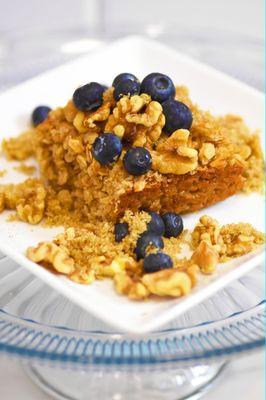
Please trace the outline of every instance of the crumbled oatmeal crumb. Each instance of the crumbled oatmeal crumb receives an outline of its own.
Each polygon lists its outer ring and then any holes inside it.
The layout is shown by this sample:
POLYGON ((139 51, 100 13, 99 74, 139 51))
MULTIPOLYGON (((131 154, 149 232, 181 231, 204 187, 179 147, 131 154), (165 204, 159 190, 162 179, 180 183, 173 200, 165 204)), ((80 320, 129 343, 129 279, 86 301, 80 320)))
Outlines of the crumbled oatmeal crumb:
POLYGON ((88 284, 95 280, 105 277, 112 278, 117 292, 126 295, 131 299, 138 300, 143 300, 151 295, 177 297, 188 294, 196 283, 200 274, 213 274, 218 264, 247 253, 264 243, 264 235, 248 224, 232 224, 220 226, 217 221, 208 216, 203 216, 190 235, 186 230, 177 238, 164 239, 164 247, 163 251, 173 259, 173 268, 149 274, 143 274, 142 261, 137 261, 134 250, 139 235, 145 231, 151 216, 145 212, 133 213, 129 210, 122 220, 127 222, 129 226, 129 235, 117 244, 114 239, 114 228, 112 222, 103 222, 96 225, 88 223, 81 228, 68 228, 51 243, 42 243, 35 248, 31 248, 27 253, 28 257, 37 263, 36 254, 45 254, 38 258, 40 263, 49 262, 49 266, 54 266, 55 270, 60 271, 49 255, 47 259, 47 251, 51 252, 61 249, 64 255, 64 259, 72 260, 74 267, 69 272, 61 266, 62 272, 68 275, 70 279, 83 284, 88 284), (187 252, 187 257, 183 257, 182 248, 189 245, 194 251, 187 252))
POLYGON ((216 220, 206 215, 205 215, 200 218, 199 222, 195 227, 192 233, 192 247, 195 251, 194 253, 196 258, 200 248, 205 251, 211 252, 211 250, 219 255, 219 261, 224 262, 232 258, 240 256, 250 252, 258 246, 263 244, 265 240, 264 234, 256 230, 251 224, 246 223, 228 224, 221 227, 216 220))
POLYGON ((3 169, 5 170, 0 170, 0 178, 4 177, 5 173, 6 175, 7 170, 3 169))
POLYGON ((30 176, 34 174, 36 170, 36 167, 31 165, 27 165, 27 164, 22 163, 18 166, 14 167, 14 171, 15 170, 24 174, 30 176))
POLYGON ((36 179, 28 179, 23 183, 16 185, 11 184, 7 185, 0 185, 0 192, 4 197, 4 209, 16 210, 18 216, 21 221, 27 222, 31 224, 37 224, 43 219, 45 207, 46 190, 43 184, 40 180, 36 179))
POLYGON ((4 139, 2 143, 2 148, 4 153, 9 160, 20 160, 22 161, 26 159, 35 154, 35 130, 30 130, 23 133, 16 138, 4 139))

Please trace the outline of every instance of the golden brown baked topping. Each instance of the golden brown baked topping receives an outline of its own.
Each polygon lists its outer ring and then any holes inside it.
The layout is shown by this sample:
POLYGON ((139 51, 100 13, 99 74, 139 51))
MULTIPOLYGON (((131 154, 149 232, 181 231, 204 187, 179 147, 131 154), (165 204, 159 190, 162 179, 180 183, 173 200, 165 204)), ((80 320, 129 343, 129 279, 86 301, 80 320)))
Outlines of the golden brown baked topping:
MULTIPOLYGON (((190 212, 218 202, 239 191, 261 191, 263 179, 263 159, 258 133, 251 133, 240 117, 231 115, 216 117, 200 108, 191 101, 187 88, 178 86, 175 98, 188 106, 193 115, 193 123, 189 129, 177 129, 169 136, 164 129, 166 120, 161 104, 146 94, 123 96, 116 102, 113 97, 113 87, 105 91, 100 106, 92 111, 79 111, 70 100, 65 107, 51 111, 48 118, 35 128, 15 138, 3 141, 3 151, 9 160, 24 160, 29 157, 35 157, 40 167, 41 179, 28 179, 22 184, 0 185, 0 212, 7 209, 16 210, 16 218, 35 225, 42 220, 46 226, 63 225, 67 228, 50 243, 40 243, 37 247, 28 249, 27 256, 33 261, 67 276, 75 282, 88 284, 97 279, 112 278, 117 292, 135 300, 145 299, 152 295, 177 297, 188 294, 196 283, 200 274, 213 274, 218 264, 232 258, 248 253, 264 242, 264 235, 245 223, 220 226, 217 221, 208 216, 202 216, 191 233, 185 231, 177 238, 163 239, 165 254, 171 257, 173 268, 148 274, 144 272, 143 261, 137 261, 135 251, 137 240, 146 229, 152 217, 145 210, 160 212, 190 212), (103 165, 94 158, 92 150, 95 140, 105 133, 113 133, 122 141, 123 148, 120 158, 113 164, 103 165), (128 174, 123 164, 126 151, 133 146, 145 147, 152 156, 152 166, 145 175, 135 176, 128 174), (114 221, 128 223, 129 234, 117 244, 114 238, 114 221), (189 247, 191 252, 185 257, 182 252, 189 247)), ((30 174, 34 170, 22 163, 18 170, 30 174)), ((146 254, 157 254, 157 248, 148 245, 146 254)))
MULTIPOLYGON (((54 219, 59 223, 58 207, 53 218, 50 203, 54 203, 61 190, 66 190, 71 198, 72 210, 82 218, 97 219, 105 218, 115 220, 128 208, 135 211, 143 206, 158 211, 170 211, 185 212, 202 208, 225 198, 242 189, 246 191, 261 190, 263 178, 263 158, 257 134, 251 134, 241 118, 235 116, 215 117, 204 111, 190 101, 186 87, 176 87, 176 98, 189 106, 193 114, 193 122, 190 132, 181 128, 169 136, 163 132, 164 118, 161 105, 145 94, 123 97, 116 103, 113 99, 113 89, 108 89, 104 94, 103 104, 94 112, 82 112, 77 110, 71 101, 63 108, 59 108, 50 112, 48 119, 36 128, 18 137, 3 141, 3 150, 9 159, 23 159, 31 155, 35 155, 40 166, 42 178, 53 192, 53 199, 48 195, 46 208, 49 216, 48 220, 52 224, 54 219), (102 166, 92 157, 91 146, 101 132, 113 132, 124 141, 125 145, 132 144, 148 147, 153 159, 152 170, 145 175, 135 178, 127 173, 123 166, 124 150, 119 161, 112 166, 102 166)), ((62 209, 62 224, 68 219, 62 209)), ((61 201, 61 208, 65 208, 61 201)))

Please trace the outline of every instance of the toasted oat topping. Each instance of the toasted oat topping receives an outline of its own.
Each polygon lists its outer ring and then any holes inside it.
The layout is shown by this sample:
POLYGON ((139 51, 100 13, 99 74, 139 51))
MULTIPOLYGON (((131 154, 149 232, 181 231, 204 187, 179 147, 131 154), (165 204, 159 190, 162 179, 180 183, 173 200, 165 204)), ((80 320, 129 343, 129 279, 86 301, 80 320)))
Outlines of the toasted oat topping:
MULTIPOLYGON (((251 134, 241 118, 236 116, 215 117, 208 112, 202 110, 190 100, 187 88, 181 86, 176 88, 176 98, 189 106, 193 114, 193 123, 190 132, 182 129, 176 131, 169 137, 163 132, 164 118, 161 105, 145 94, 123 97, 116 103, 113 98, 113 88, 105 91, 103 105, 96 111, 83 113, 77 110, 71 100, 65 107, 56 109, 51 112, 48 119, 34 130, 29 131, 16 138, 3 141, 3 149, 8 158, 21 160, 34 155, 39 163, 42 177, 49 184, 49 191, 54 193, 46 198, 47 224, 69 224, 69 215, 66 215, 65 206, 61 202, 61 223, 58 206, 55 213, 51 213, 56 199, 62 189, 68 191, 71 198, 72 206, 76 218, 78 213, 82 219, 116 218, 119 213, 120 199, 131 191, 140 193, 151 187, 151 181, 154 185, 160 185, 164 177, 173 174, 178 176, 199 174, 199 189, 201 175, 206 168, 213 168, 221 171, 227 168, 238 170, 239 179, 235 178, 235 185, 247 192, 261 190, 263 179, 263 159, 258 134, 251 134), (124 150, 120 160, 111 167, 103 167, 92 157, 91 146, 101 132, 112 132, 128 144, 148 147, 153 159, 152 170, 144 176, 134 178, 127 173, 123 166, 124 150)), ((158 198, 154 203, 153 210, 159 209, 162 199, 158 198)), ((186 201, 192 205, 194 201, 192 191, 186 201)), ((202 207, 199 200, 198 208, 202 207)))
MULTIPOLYGON (((192 232, 185 231, 177 238, 164 239, 164 252, 173 259, 173 268, 150 274, 143 274, 142 261, 136 261, 135 248, 138 238, 147 228, 150 216, 147 212, 137 210, 172 211, 175 185, 167 186, 173 176, 179 177, 188 211, 202 208, 205 204, 197 193, 201 187, 207 193, 209 175, 223 177, 223 188, 230 186, 230 176, 237 189, 247 192, 261 190, 263 178, 263 159, 258 133, 251 133, 240 117, 232 115, 217 118, 191 101, 187 88, 180 86, 176 88, 176 99, 185 103, 194 115, 191 130, 177 129, 170 137, 164 132, 165 118, 161 104, 144 94, 123 97, 116 103, 113 98, 113 87, 104 92, 102 105, 92 112, 82 112, 77 110, 71 100, 65 106, 51 111, 47 120, 34 129, 24 133, 18 137, 3 141, 3 151, 8 159, 22 161, 31 156, 35 157, 40 167, 41 179, 28 179, 22 184, 0 185, 0 213, 5 209, 15 210, 16 216, 11 217, 32 224, 42 221, 47 226, 64 225, 66 230, 52 241, 28 249, 27 256, 32 260, 48 268, 66 275, 75 282, 89 284, 96 279, 112 278, 117 292, 135 300, 145 299, 152 295, 178 297, 189 293, 202 274, 213 274, 218 264, 247 253, 264 243, 264 235, 248 224, 241 223, 222 226, 210 216, 202 216, 192 232), (120 159, 111 166, 102 166, 92 156, 91 148, 98 135, 110 131, 120 138, 124 146, 120 159), (135 177, 127 173, 123 165, 123 158, 127 149, 132 146, 142 146, 148 149, 152 157, 152 169, 142 176, 135 177), (119 244, 114 241, 114 221, 128 222, 129 234, 119 244), (185 185, 189 178, 195 191, 185 185), (228 178, 221 173, 228 167, 228 178), (157 192, 160 186, 166 186, 163 192, 157 192), (188 254, 183 255, 184 248, 188 254)), ((30 174, 34 170, 21 163, 20 171, 30 174)))

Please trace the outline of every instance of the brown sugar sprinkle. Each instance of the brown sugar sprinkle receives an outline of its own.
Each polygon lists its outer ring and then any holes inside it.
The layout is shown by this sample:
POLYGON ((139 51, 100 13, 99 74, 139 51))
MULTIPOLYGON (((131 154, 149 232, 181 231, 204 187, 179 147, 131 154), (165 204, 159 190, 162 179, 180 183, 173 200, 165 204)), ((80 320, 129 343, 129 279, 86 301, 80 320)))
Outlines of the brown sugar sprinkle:
POLYGON ((7 172, 7 170, 0 170, 0 178, 4 177, 4 176, 7 172))
MULTIPOLYGON (((263 179, 263 159, 258 132, 251 132, 240 117, 232 115, 217 117, 192 102, 187 87, 177 85, 175 98, 189 106, 193 115, 193 123, 190 130, 178 129, 169 137, 164 131, 165 118, 161 105, 145 94, 123 97, 116 103, 113 98, 113 88, 106 90, 103 96, 103 104, 92 112, 79 112, 70 100, 66 106, 51 111, 48 118, 36 128, 25 132, 16 138, 4 140, 2 146, 3 152, 9 160, 23 161, 33 156, 40 166, 40 179, 28 179, 21 184, 0 185, 0 213, 5 209, 14 210, 16 214, 11 214, 8 220, 19 220, 33 224, 41 222, 46 226, 64 226, 66 230, 51 242, 45 242, 28 249, 27 256, 32 260, 79 283, 88 284, 97 279, 112 278, 117 292, 135 300, 145 299, 152 295, 178 297, 188 294, 197 282, 201 274, 213 274, 216 270, 217 264, 247 253, 264 243, 264 235, 248 224, 241 223, 221 226, 210 216, 202 216, 192 232, 185 231, 177 238, 163 238, 164 246, 163 252, 169 255, 173 262, 173 268, 146 275, 143 270, 143 261, 136 261, 135 249, 138 238, 146 229, 151 217, 144 209, 162 213, 169 211, 181 213, 194 211, 216 203, 238 192, 261 191, 263 179), (124 146, 120 159, 111 166, 102 166, 92 156, 92 145, 98 135, 105 132, 112 132, 122 140, 124 146), (153 162, 151 170, 142 176, 136 177, 129 174, 122 165, 125 152, 130 146, 143 146, 151 152, 153 162), (114 224, 119 221, 128 223, 129 233, 119 244, 114 241, 114 224)), ((22 164, 16 169, 27 174, 33 173, 33 167, 22 164)), ((155 248, 147 248, 148 253, 157 252, 155 248)))
POLYGON ((22 163, 18 166, 14 167, 14 170, 18 170, 17 171, 29 176, 33 175, 35 173, 36 169, 36 167, 31 165, 27 165, 23 163, 22 163))

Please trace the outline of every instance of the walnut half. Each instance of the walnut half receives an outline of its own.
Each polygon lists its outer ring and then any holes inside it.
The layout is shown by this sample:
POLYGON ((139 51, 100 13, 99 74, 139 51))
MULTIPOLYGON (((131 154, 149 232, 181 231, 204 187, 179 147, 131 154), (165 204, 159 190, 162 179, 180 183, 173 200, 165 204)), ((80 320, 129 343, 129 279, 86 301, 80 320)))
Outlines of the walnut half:
POLYGON ((53 267, 57 271, 64 274, 69 275, 73 273, 75 269, 74 266, 74 260, 70 257, 68 255, 64 250, 55 244, 50 242, 41 242, 36 247, 32 247, 28 248, 26 254, 29 259, 37 263, 47 263, 53 267))
POLYGON ((191 291, 192 285, 192 279, 188 273, 174 269, 167 269, 151 274, 147 274, 142 277, 142 281, 143 283, 151 293, 160 296, 164 296, 179 297, 187 294, 191 291))
POLYGON ((141 281, 137 280, 135 280, 128 275, 125 271, 121 271, 114 276, 114 281, 115 289, 116 289, 118 293, 126 295, 131 299, 134 300, 140 300, 144 299, 148 297, 150 293, 147 287, 141 281))
POLYGON ((205 241, 202 241, 194 252, 191 258, 193 262, 197 265, 204 274, 210 274, 215 272, 217 264, 218 264, 219 260, 219 255, 213 246, 212 246, 205 241))
POLYGON ((154 170, 158 171, 163 174, 167 174, 171 173, 177 175, 182 175, 192 171, 196 169, 198 165, 198 153, 196 149, 192 148, 190 141, 190 131, 183 129, 179 129, 174 132, 168 139, 159 143, 155 151, 152 152, 152 156, 153 160, 152 167, 154 170))

